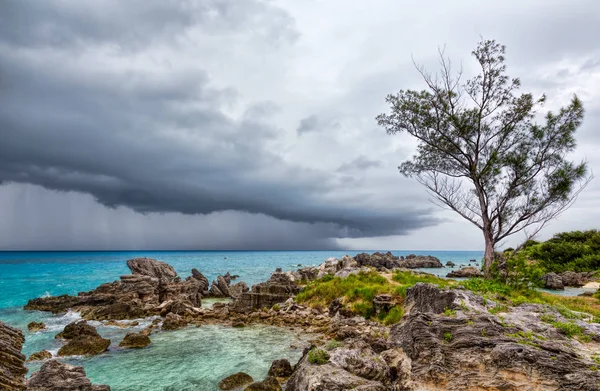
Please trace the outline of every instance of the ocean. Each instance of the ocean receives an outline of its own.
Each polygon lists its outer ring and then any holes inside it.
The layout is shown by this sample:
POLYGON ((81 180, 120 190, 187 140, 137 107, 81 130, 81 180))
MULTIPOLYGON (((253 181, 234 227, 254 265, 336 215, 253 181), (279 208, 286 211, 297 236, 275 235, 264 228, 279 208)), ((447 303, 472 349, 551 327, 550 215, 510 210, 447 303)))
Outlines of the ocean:
MULTIPOLYGON (((23 305, 33 298, 48 295, 72 294, 93 289, 103 283, 118 280, 121 275, 130 273, 125 260, 138 257, 149 257, 170 263, 182 278, 189 276, 192 268, 197 268, 211 281, 219 275, 228 272, 239 275, 238 281, 244 281, 249 285, 266 280, 275 269, 294 270, 303 266, 317 266, 329 257, 340 257, 346 254, 353 256, 362 251, 157 251, 115 252, 0 252, 0 320, 24 331, 26 338, 23 353, 27 355, 45 349, 55 354, 60 345, 53 337, 69 323, 80 318, 73 312, 55 316, 48 313, 22 310, 23 305), (27 332, 27 324, 32 321, 42 321, 48 325, 48 330, 36 333, 27 332)), ((272 360, 286 358, 293 364, 299 359, 310 335, 302 335, 283 329, 266 326, 252 326, 239 329, 213 325, 152 334, 152 345, 141 350, 126 350, 118 348, 118 344, 128 330, 103 325, 98 322, 91 322, 102 336, 113 341, 108 353, 89 358, 80 357, 67 360, 70 364, 82 365, 93 383, 110 385, 113 391, 209 391, 218 390, 217 382, 230 374, 243 371, 260 380, 264 379, 272 360)), ((436 256, 444 263, 451 261, 458 265, 467 265, 471 259, 481 260, 483 251, 391 251, 396 255, 418 254, 436 256)), ((441 277, 450 271, 446 269, 424 269, 441 277)), ((142 320, 134 330, 142 330, 151 320, 142 320)), ((38 369, 40 363, 30 363, 30 373, 38 369)))

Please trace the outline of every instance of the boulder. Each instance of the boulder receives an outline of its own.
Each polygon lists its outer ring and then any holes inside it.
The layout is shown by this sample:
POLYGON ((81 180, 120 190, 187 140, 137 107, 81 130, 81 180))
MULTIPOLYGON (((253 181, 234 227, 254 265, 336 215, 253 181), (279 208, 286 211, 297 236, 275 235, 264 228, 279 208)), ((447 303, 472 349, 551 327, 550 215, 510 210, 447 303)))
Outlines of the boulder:
POLYGON ((74 366, 62 363, 56 360, 51 360, 44 363, 39 371, 33 373, 27 383, 27 391, 110 391, 110 387, 105 385, 92 385, 91 381, 87 378, 83 367, 79 366, 74 366))
POLYGON ((192 274, 190 278, 192 278, 200 282, 200 292, 208 291, 209 287, 209 282, 207 278, 200 272, 195 268, 193 268, 191 272, 192 274))
POLYGON ((372 302, 375 314, 378 315, 381 313, 387 313, 396 304, 391 294, 380 294, 375 296, 372 302))
POLYGON ((551 272, 546 274, 542 276, 542 281, 544 285, 544 288, 548 289, 557 290, 564 290, 564 285, 561 276, 555 273, 551 272))
POLYGON ((453 262, 451 261, 447 261, 449 262, 446 262, 446 266, 449 267, 454 267, 457 265, 453 262))
POLYGON ((279 383, 275 377, 270 376, 261 382, 256 382, 251 384, 243 390, 245 391, 283 391, 279 383))
POLYGON ((119 345, 120 347, 131 348, 143 348, 150 345, 151 341, 149 337, 142 333, 131 332, 133 333, 127 333, 124 338, 119 345))
POLYGON ((36 332, 35 331, 45 330, 46 328, 46 327, 45 323, 41 322, 31 322, 27 325, 28 331, 36 332))
POLYGON ((277 360, 273 361, 267 375, 279 378, 285 378, 289 377, 293 373, 293 369, 290 363, 287 359, 277 360))
POLYGON ((585 285, 589 282, 592 281, 595 275, 595 272, 578 272, 566 271, 560 274, 561 279, 564 286, 573 287, 581 287, 585 285))
POLYGON ((482 277, 484 276, 482 272, 478 268, 472 267, 468 266, 470 267, 459 268, 461 269, 454 270, 447 274, 446 277, 451 278, 465 278, 482 277))
POLYGON ((52 358, 52 354, 48 351, 47 350, 43 350, 38 352, 31 354, 27 360, 28 362, 35 361, 40 361, 50 359, 52 358))
POLYGON ((218 385, 219 389, 224 390, 231 390, 238 389, 253 382, 253 378, 249 375, 243 372, 239 372, 229 376, 220 381, 218 385))
POLYGON ((163 330, 175 330, 180 329, 187 326, 187 323, 183 317, 174 313, 169 313, 163 322, 162 327, 163 330))
POLYGON ((68 340, 73 339, 77 337, 86 336, 98 337, 100 336, 95 328, 87 323, 88 322, 84 320, 80 320, 82 321, 73 322, 64 327, 63 331, 57 334, 55 338, 60 338, 68 340))
POLYGON ((25 376, 27 372, 25 365, 25 356, 20 352, 25 341, 23 333, 19 330, 7 325, 0 320, 0 390, 25 390, 25 376))
POLYGON ((134 275, 143 275, 155 278, 162 282, 176 282, 179 278, 173 267, 166 263, 150 258, 135 258, 127 261, 127 265, 134 275))
POLYGON ((378 270, 382 271, 386 270, 390 270, 401 267, 401 261, 399 257, 395 256, 390 252, 384 253, 376 252, 370 255, 366 253, 362 253, 355 256, 354 259, 359 266, 372 267, 378 270))
POLYGON ((404 260, 400 262, 400 267, 411 269, 420 268, 442 268, 443 266, 441 262, 437 257, 431 256, 425 256, 410 254, 404 260))
POLYGON ((231 310, 235 312, 245 312, 254 309, 271 308, 273 305, 282 303, 294 296, 301 290, 291 279, 288 274, 281 272, 274 272, 269 279, 265 282, 253 285, 251 291, 244 293, 232 303, 231 310))
POLYGON ((107 350, 111 343, 110 339, 104 339, 97 333, 96 329, 85 321, 79 321, 67 325, 61 333, 57 334, 56 338, 63 338, 68 342, 58 350, 58 356, 87 355, 97 355, 107 350))

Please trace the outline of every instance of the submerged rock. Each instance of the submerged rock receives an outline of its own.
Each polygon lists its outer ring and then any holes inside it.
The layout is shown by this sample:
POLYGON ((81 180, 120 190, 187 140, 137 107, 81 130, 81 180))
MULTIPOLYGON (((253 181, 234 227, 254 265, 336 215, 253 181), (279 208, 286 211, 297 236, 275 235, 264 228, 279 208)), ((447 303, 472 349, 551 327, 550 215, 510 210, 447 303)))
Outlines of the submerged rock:
POLYGON ((275 377, 270 376, 261 382, 256 382, 251 384, 243 390, 245 391, 283 391, 279 383, 275 377))
POLYGON ((454 270, 447 274, 446 277, 451 278, 464 278, 483 277, 483 273, 478 268, 472 267, 468 266, 470 267, 459 268, 461 269, 454 270))
POLYGON ((251 376, 243 372, 239 372, 229 376, 225 378, 219 382, 218 387, 222 390, 231 390, 238 389, 253 382, 255 380, 251 376))
POLYGON ((27 391, 110 391, 110 387, 105 385, 92 385, 91 381, 87 378, 83 367, 79 366, 74 366, 62 363, 56 360, 52 360, 44 363, 39 371, 33 373, 31 377, 27 382, 27 391))
POLYGON ((169 313, 166 317, 162 325, 162 329, 165 330, 175 330, 180 329, 187 326, 187 323, 183 317, 174 313, 169 313))
POLYGON ((280 378, 285 378, 289 377, 293 373, 293 369, 290 363, 287 359, 277 360, 273 361, 267 375, 280 378))
POLYGON ((50 359, 52 358, 52 354, 48 351, 47 350, 43 350, 38 352, 31 354, 27 360, 29 362, 34 361, 38 361, 50 359))
POLYGON ((25 365, 25 356, 20 352, 25 341, 23 333, 19 330, 11 327, 0 321, 0 389, 5 390, 25 390, 25 376, 27 372, 25 365))
POLYGON ((46 327, 45 323, 41 322, 31 322, 27 325, 28 331, 36 331, 45 330, 46 328, 46 327))
POLYGON ((142 333, 137 333, 127 333, 124 338, 119 345, 120 347, 131 348, 143 348, 150 345, 151 341, 149 337, 142 333))

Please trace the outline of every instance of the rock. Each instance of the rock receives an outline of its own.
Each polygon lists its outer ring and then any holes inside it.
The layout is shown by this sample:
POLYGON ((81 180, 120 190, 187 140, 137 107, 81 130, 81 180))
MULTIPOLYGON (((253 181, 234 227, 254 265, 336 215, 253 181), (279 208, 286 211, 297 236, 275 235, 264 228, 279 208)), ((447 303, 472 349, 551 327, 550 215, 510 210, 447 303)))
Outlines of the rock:
POLYGON ((229 287, 229 292, 231 297, 233 298, 237 298, 241 297, 243 293, 246 293, 250 291, 250 290, 246 283, 242 281, 237 283, 230 286, 229 287))
POLYGON ((291 281, 301 283, 305 283, 316 280, 319 272, 316 267, 306 267, 290 272, 285 272, 285 273, 291 281))
POLYGON ((473 267, 466 267, 455 270, 454 270, 447 274, 446 277, 451 278, 464 278, 483 277, 483 273, 477 268, 473 267))
POLYGON ((231 390, 241 388, 241 387, 251 383, 254 381, 251 376, 243 372, 239 372, 229 376, 225 378, 219 382, 218 387, 222 390, 231 390))
POLYGON ((184 318, 179 315, 172 313, 168 313, 162 325, 162 329, 165 330, 175 330, 180 329, 187 326, 187 322, 184 319, 184 318))
POLYGON ((595 274, 594 272, 581 272, 579 273, 570 271, 566 271, 560 274, 561 279, 564 286, 573 287, 581 287, 585 285, 594 278, 595 274))
POLYGON ((79 301, 77 297, 66 295, 60 295, 62 296, 50 297, 46 297, 33 299, 28 301, 27 305, 23 306, 25 310, 34 310, 51 312, 54 314, 66 312, 71 308, 76 305, 79 301))
POLYGON ((450 261, 449 260, 446 264, 447 267, 454 267, 457 265, 454 262, 450 261))
POLYGON ((400 262, 400 267, 412 269, 417 268, 442 268, 443 266, 441 262, 437 257, 431 256, 424 256, 411 254, 406 257, 406 259, 400 262))
POLYGON ((28 330, 31 331, 38 331, 46 329, 46 327, 45 323, 41 322, 30 322, 27 326, 28 330))
POLYGON ((271 308, 274 304, 279 304, 284 302, 298 293, 300 289, 290 278, 288 274, 280 272, 274 272, 266 282, 253 285, 251 291, 244 293, 232 303, 231 310, 235 312, 245 312, 254 309, 271 308))
POLYGON ((219 275, 216 280, 213 281, 209 291, 212 297, 231 297, 229 290, 229 286, 227 280, 223 276, 219 275))
POLYGON ((548 289, 557 290, 564 290, 564 287, 562 277, 557 274, 552 272, 546 274, 542 276, 542 280, 544 285, 544 288, 548 289))
POLYGON ((27 391, 110 391, 110 387, 103 385, 92 385, 91 381, 87 378, 83 367, 79 366, 74 366, 58 362, 57 360, 52 360, 44 363, 39 371, 33 373, 27 384, 27 391))
POLYGON ((418 283, 406 290, 406 296, 404 304, 404 315, 410 314, 413 311, 421 313, 431 313, 438 314, 442 313, 447 309, 455 308, 454 301, 458 295, 453 291, 444 291, 431 284, 418 283))
POLYGON ((209 282, 207 278, 200 272, 195 268, 193 268, 191 272, 192 273, 191 277, 200 282, 200 292, 208 291, 209 287, 209 282))
POLYGON ((380 294, 375 296, 372 302, 375 314, 378 315, 381 313, 387 313, 396 304, 391 294, 380 294))
POLYGON ((343 299, 341 298, 335 298, 330 304, 328 309, 328 313, 330 317, 334 317, 343 306, 343 299))
POLYGON ((290 363, 287 359, 277 360, 273 361, 267 375, 279 378, 285 378, 289 377, 293 373, 293 369, 290 363))
POLYGON ((143 348, 149 345, 151 342, 150 338, 145 334, 133 332, 134 333, 127 333, 124 338, 119 345, 120 347, 131 348, 143 348))
POLYGON ((279 383, 275 377, 270 376, 261 382, 256 382, 251 384, 243 390, 245 391, 283 391, 279 383))
POLYGON ((28 362, 33 361, 38 361, 50 359, 52 358, 52 354, 48 351, 47 350, 43 350, 38 352, 31 354, 27 360, 28 362))
POLYGON ((475 263, 478 261, 476 259, 472 259, 468 262, 475 263))
POLYGON ((25 390, 25 376, 27 372, 25 365, 25 356, 20 352, 25 341, 23 333, 19 330, 11 327, 0 321, 0 390, 25 390))
POLYGON ((166 263, 149 258, 135 258, 127 261, 127 265, 131 271, 133 275, 143 275, 155 278, 162 282, 176 282, 179 278, 173 267, 166 263))
POLYGON ((395 256, 390 252, 384 253, 376 252, 370 255, 366 253, 362 253, 355 256, 354 259, 360 267, 364 266, 376 268, 376 269, 381 271, 386 270, 390 270, 401 267, 400 257, 395 256))
POLYGON ((61 347, 58 352, 58 356, 87 355, 97 355, 107 350, 111 343, 110 339, 104 339, 97 333, 96 329, 85 321, 78 321, 65 326, 64 330, 55 337, 67 340, 67 344, 61 347))

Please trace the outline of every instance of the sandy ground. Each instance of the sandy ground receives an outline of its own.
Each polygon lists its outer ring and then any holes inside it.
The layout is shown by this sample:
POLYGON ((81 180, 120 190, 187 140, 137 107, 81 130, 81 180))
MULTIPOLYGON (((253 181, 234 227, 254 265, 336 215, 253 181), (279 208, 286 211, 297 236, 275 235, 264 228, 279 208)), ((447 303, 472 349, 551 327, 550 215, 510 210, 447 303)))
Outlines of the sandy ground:
POLYGON ((583 286, 584 289, 600 289, 600 282, 590 282, 583 286))

